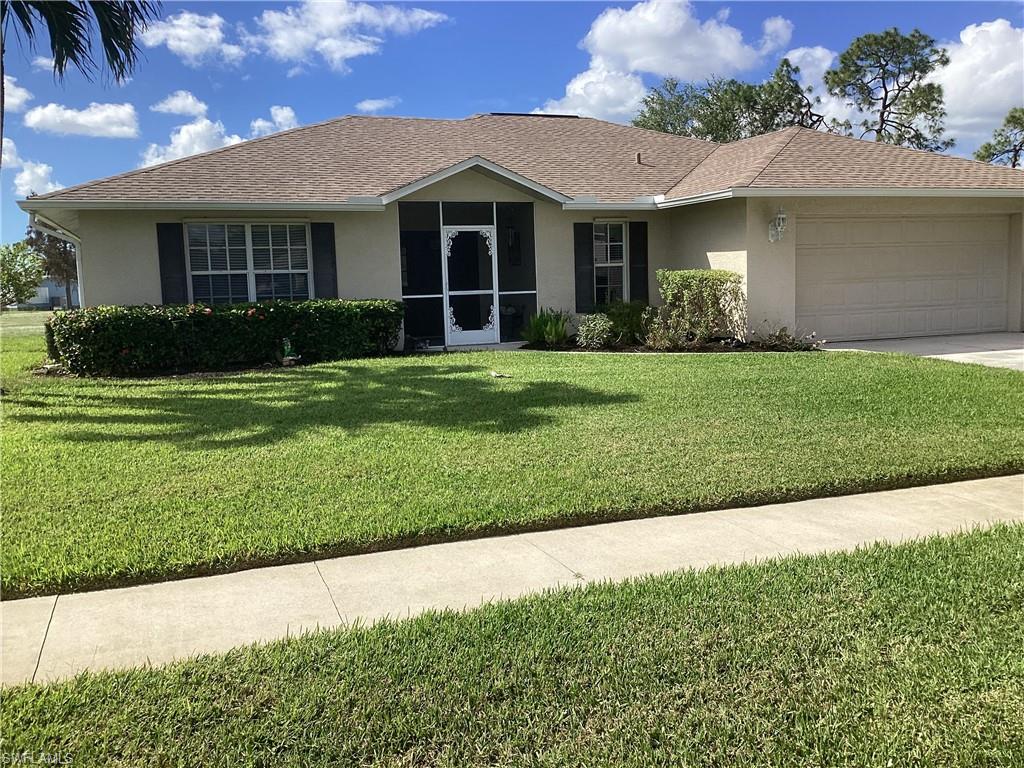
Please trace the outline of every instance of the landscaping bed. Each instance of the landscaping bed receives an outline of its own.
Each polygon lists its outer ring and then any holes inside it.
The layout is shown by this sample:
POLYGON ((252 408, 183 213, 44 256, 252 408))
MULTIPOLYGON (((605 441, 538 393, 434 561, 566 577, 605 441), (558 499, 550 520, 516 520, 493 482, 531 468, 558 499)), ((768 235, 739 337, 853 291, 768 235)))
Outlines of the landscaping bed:
POLYGON ((164 669, 84 675, 64 683, 4 690, 0 696, 3 753, 64 754, 74 765, 333 766, 458 766, 513 765, 590 766, 786 766, 797 765, 985 767, 1024 764, 1024 661, 1020 652, 1024 610, 1024 526, 1004 527, 946 538, 699 572, 683 572, 616 585, 600 585, 493 605, 464 614, 444 613, 357 629, 332 631, 175 664, 164 669))
MULTIPOLYGON (((355 360, 214 377, 110 380, 66 377, 19 379, 3 401, 3 514, 2 585, 5 598, 168 578, 486 534, 779 501, 1024 471, 1024 389, 1020 373, 894 355, 842 354, 770 355, 555 355, 539 352, 478 352, 355 360)), ((5 376, 16 361, 29 365, 44 358, 42 338, 35 336, 36 352, 4 353, 5 376)))

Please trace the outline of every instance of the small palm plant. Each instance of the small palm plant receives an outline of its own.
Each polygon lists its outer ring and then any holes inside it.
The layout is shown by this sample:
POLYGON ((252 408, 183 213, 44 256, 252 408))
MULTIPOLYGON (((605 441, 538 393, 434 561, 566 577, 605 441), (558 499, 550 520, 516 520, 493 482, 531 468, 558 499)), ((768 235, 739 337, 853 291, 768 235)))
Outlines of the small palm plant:
POLYGON ((522 334, 529 346, 544 348, 556 348, 568 346, 569 338, 569 327, 570 315, 566 312, 559 310, 542 309, 528 321, 522 334))

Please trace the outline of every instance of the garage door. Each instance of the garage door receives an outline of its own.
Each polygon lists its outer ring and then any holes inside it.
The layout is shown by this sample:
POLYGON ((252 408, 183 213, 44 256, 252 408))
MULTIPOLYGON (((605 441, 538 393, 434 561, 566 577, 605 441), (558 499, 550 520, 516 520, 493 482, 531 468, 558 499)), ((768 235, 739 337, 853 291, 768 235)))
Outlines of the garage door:
POLYGON ((878 217, 800 218, 797 223, 796 266, 796 302, 797 326, 804 331, 816 331, 822 339, 860 339, 1000 331, 1006 330, 1009 222, 1006 216, 950 217, 878 217))

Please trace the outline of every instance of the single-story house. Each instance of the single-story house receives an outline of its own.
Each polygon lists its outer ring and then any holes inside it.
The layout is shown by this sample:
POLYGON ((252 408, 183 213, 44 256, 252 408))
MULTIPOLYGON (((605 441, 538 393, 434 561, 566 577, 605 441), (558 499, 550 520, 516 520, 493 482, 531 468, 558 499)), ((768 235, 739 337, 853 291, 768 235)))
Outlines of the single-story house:
POLYGON ((307 297, 394 298, 406 302, 406 334, 434 346, 519 340, 523 322, 541 306, 584 313, 612 299, 657 301, 656 270, 664 268, 726 268, 744 275, 751 329, 786 326, 836 340, 1021 330, 1024 171, 795 127, 734 143, 718 144, 585 118, 494 113, 458 120, 349 116, 322 122, 19 201, 37 226, 71 239, 78 245, 81 300, 85 305, 240 301, 307 297))

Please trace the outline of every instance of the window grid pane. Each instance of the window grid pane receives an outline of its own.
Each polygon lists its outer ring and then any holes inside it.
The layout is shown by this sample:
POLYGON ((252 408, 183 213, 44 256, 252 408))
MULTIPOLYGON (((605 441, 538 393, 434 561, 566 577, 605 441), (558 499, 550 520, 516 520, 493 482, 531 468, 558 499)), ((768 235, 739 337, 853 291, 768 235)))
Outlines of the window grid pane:
POLYGON ((603 222, 594 224, 594 297, 596 305, 601 305, 625 300, 625 271, 626 259, 625 226, 623 222, 603 222))
POLYGON ((187 224, 186 233, 193 301, 205 303, 238 303, 253 300, 301 300, 310 298, 310 261, 308 236, 305 224, 187 224), (249 294, 250 247, 255 296, 249 294))
POLYGON ((624 300, 623 266, 595 266, 595 303, 601 305, 624 300))

